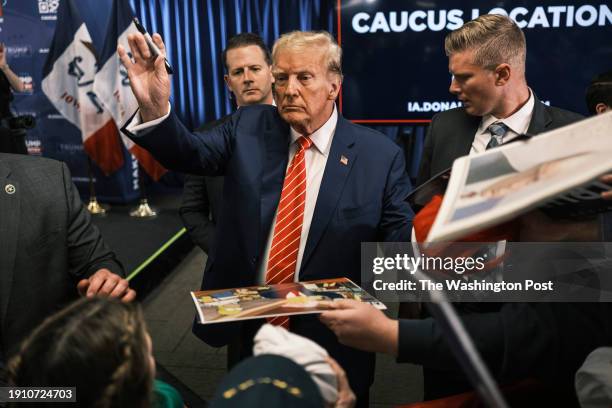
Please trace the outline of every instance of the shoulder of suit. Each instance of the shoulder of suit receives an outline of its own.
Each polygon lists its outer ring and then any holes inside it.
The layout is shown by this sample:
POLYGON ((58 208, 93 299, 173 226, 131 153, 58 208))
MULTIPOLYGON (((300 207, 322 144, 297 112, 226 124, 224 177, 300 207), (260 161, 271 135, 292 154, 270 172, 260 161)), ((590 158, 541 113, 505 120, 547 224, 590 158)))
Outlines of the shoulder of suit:
POLYGON ((444 121, 444 122, 448 121, 465 120, 476 120, 480 121, 482 119, 479 117, 468 115, 463 107, 458 107, 452 109, 446 110, 435 114, 432 118, 432 122, 444 121))
POLYGON ((345 121, 345 126, 348 126, 350 131, 355 137, 361 148, 370 149, 374 149, 378 153, 382 153, 387 152, 394 155, 401 148, 382 132, 357 124, 353 123, 345 119, 341 119, 345 121))
POLYGON ((13 172, 49 171, 59 169, 61 169, 63 163, 54 159, 37 156, 33 156, 17 154, 0 153, 0 162, 4 163, 10 167, 13 172))
POLYGON ((258 104, 256 105, 251 105, 242 107, 236 111, 233 115, 244 116, 251 116, 264 115, 268 116, 268 115, 276 117, 280 117, 277 107, 273 105, 263 104, 258 104))
POLYGON ((277 108, 272 105, 263 104, 257 105, 244 106, 232 113, 224 116, 216 120, 208 122, 195 130, 199 131, 207 131, 232 120, 236 121, 244 118, 253 119, 257 117, 262 118, 280 118, 277 108))
POLYGON ((232 114, 230 114, 222 117, 216 120, 208 122, 195 130, 201 132, 209 130, 214 128, 232 119, 232 114))
POLYGON ((276 106, 265 104, 261 104, 259 105, 253 105, 241 107, 232 116, 233 123, 244 122, 251 124, 260 124, 266 126, 272 126, 274 127, 279 126, 283 128, 289 126, 281 117, 276 106))
POLYGON ((560 126, 572 123, 581 120, 585 118, 583 115, 567 110, 560 108, 543 104, 545 110, 550 114, 553 121, 556 125, 560 126))

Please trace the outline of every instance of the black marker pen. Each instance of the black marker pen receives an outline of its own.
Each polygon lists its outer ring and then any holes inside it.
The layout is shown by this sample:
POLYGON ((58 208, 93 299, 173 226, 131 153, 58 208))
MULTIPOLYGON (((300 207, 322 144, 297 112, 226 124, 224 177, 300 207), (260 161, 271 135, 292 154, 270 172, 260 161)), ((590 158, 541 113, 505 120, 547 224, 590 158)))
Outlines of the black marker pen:
MULTIPOLYGON (((155 44, 152 39, 150 35, 142 25, 136 17, 134 16, 133 21, 137 29, 144 37, 149 49, 155 59, 162 53, 155 44)), ((165 57, 164 59, 166 70, 168 74, 173 74, 173 70, 171 66, 165 57)))

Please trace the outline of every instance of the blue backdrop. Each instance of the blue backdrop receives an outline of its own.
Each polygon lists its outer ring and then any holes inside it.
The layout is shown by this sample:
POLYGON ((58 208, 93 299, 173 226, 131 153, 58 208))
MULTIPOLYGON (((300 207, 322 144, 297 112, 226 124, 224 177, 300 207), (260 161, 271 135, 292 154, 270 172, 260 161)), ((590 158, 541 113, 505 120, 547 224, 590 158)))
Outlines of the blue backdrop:
MULTIPOLYGON (((223 80, 223 69, 220 56, 228 38, 239 32, 250 31, 259 33, 270 47, 276 37, 284 32, 297 29, 322 29, 333 30, 335 19, 334 1, 318 0, 129 0, 136 15, 150 32, 159 32, 167 41, 169 59, 176 70, 173 80, 173 107, 187 126, 192 128, 231 112, 231 106, 223 80)), ((72 172, 74 181, 82 192, 87 193, 88 169, 87 158, 83 151, 80 132, 60 116, 48 101, 41 89, 41 75, 56 24, 58 0, 0 0, 2 15, 0 19, 0 40, 8 45, 8 62, 14 71, 28 83, 29 91, 17 95, 12 106, 16 114, 34 114, 37 119, 37 127, 28 133, 28 146, 31 154, 40 154, 66 162, 72 172)), ((138 167, 126 151, 124 168, 109 177, 104 176, 94 167, 97 195, 102 201, 123 202, 138 198, 138 167)), ((102 51, 112 0, 77 0, 76 4, 88 28, 97 51, 102 51)), ((161 180, 167 184, 176 183, 176 177, 170 173, 161 180)))
MULTIPOLYGON (((337 34, 337 0, 129 0, 133 10, 150 32, 159 32, 166 40, 170 60, 175 69, 172 97, 174 109, 188 127, 193 128, 231 112, 229 96, 223 81, 223 68, 220 56, 228 38, 240 32, 249 31, 259 33, 270 47, 279 35, 290 30, 325 29, 337 34)), ((28 134, 29 152, 66 161, 80 190, 87 191, 87 160, 82 148, 80 132, 61 117, 49 103, 41 90, 41 72, 55 28, 57 7, 60 0, 0 0, 2 15, 0 19, 0 41, 7 43, 9 63, 28 85, 29 91, 16 96, 13 107, 17 114, 35 114, 39 125, 28 134)), ((345 91, 357 88, 349 86, 360 73, 354 72, 360 59, 368 66, 380 69, 379 79, 395 79, 420 66, 437 71, 443 78, 404 78, 419 86, 421 97, 426 98, 431 85, 447 88, 446 66, 441 45, 423 47, 423 52, 434 52, 443 62, 434 64, 427 63, 427 59, 414 59, 413 53, 387 52, 391 56, 403 58, 401 63, 388 64, 366 58, 373 44, 360 43, 346 33, 348 21, 343 24, 343 43, 348 46, 344 63, 347 74, 345 91)), ((95 169, 97 194, 104 201, 128 201, 138 197, 138 166, 125 151, 125 167, 108 178, 95 169)), ((426 125, 377 126, 379 130, 404 147, 409 174, 415 177, 422 147, 426 125)), ((89 30, 96 49, 101 52, 112 0, 77 0, 76 4, 89 30)), ((586 65, 566 67, 573 74, 556 80, 543 76, 530 76, 530 83, 538 89, 542 84, 563 89, 570 79, 585 82, 599 67, 591 61, 585 61, 586 65)), ((383 5, 393 6, 400 10, 413 11, 421 2, 389 0, 382 2, 363 0, 341 1, 349 18, 359 10, 354 7, 365 7, 376 11, 383 5)), ((606 56, 611 55, 609 35, 593 36, 592 41, 569 45, 599 50, 606 56)), ((377 98, 362 98, 370 108, 373 104, 382 106, 390 95, 404 97, 397 87, 381 86, 382 96, 377 98)), ((472 1, 471 6, 485 10, 502 5, 508 10, 521 2, 495 2, 489 1, 472 1)), ((599 18, 604 26, 587 29, 600 29, 602 33, 610 33, 610 17, 602 14, 599 18)), ((162 184, 178 184, 181 180, 171 173, 162 179, 162 184)), ((447 3, 434 1, 421 6, 434 10, 447 3)), ((360 83, 368 89, 378 82, 366 77, 360 83)), ((540 49, 529 62, 537 65, 539 56, 548 54, 540 49)), ((600 15, 605 5, 599 5, 600 15)), ((345 100, 351 95, 344 93, 345 100)))

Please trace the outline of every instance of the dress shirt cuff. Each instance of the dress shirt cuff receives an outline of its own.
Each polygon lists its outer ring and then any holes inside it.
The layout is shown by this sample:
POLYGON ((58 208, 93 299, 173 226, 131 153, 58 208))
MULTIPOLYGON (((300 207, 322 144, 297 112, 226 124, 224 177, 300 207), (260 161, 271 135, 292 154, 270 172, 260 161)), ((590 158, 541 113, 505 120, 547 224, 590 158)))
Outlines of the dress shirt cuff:
POLYGON ((402 363, 409 362, 407 363, 421 364, 425 358, 429 355, 433 340, 434 325, 435 321, 430 318, 425 319, 399 319, 398 353, 397 362, 402 363))
POLYGON ((131 133, 135 137, 143 136, 170 116, 171 110, 171 105, 168 101, 168 113, 160 118, 147 122, 143 123, 140 114, 140 110, 137 111, 133 118, 130 122, 125 128, 126 131, 131 133))

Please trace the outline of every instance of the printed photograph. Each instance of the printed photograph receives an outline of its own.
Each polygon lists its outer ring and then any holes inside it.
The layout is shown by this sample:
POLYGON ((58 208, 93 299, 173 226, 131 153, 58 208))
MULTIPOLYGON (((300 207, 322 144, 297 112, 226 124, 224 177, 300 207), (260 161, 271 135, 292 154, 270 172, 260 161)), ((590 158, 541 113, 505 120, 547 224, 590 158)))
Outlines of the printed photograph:
POLYGON ((350 299, 369 303, 379 309, 384 310, 386 306, 353 282, 346 278, 311 281, 230 289, 190 292, 199 315, 200 323, 204 324, 289 315, 319 313, 327 309, 324 303, 340 299, 350 299))

